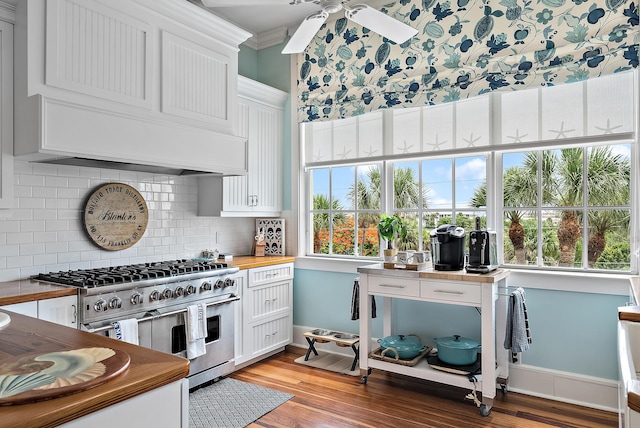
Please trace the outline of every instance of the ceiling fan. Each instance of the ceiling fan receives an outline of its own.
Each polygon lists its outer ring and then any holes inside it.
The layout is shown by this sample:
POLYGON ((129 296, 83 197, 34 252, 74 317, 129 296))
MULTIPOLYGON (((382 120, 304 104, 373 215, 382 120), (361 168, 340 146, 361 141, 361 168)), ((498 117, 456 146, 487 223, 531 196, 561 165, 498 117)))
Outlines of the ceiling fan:
POLYGON ((344 9, 346 18, 383 36, 397 43, 403 43, 417 34, 417 30, 365 4, 360 4, 345 8, 344 3, 349 0, 201 0, 202 4, 207 7, 255 6, 309 3, 319 4, 321 9, 305 18, 282 51, 283 55, 303 52, 320 28, 330 15, 344 9))

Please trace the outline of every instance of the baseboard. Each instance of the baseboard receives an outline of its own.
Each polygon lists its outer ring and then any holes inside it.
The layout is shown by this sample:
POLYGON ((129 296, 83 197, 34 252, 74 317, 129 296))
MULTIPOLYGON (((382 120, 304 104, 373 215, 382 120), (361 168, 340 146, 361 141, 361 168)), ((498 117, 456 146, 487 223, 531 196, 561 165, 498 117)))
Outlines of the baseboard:
MULTIPOLYGON (((618 409, 618 381, 573 373, 560 371, 522 364, 510 364, 509 369, 508 390, 524 394, 617 413, 618 409)), ((291 345, 307 349, 308 345, 303 334, 316 328, 326 328, 326 326, 314 327, 294 326, 293 333, 293 340, 291 345)), ((351 348, 338 347, 332 342, 315 344, 315 349, 327 352, 348 355, 353 355, 351 348)), ((377 342, 372 338, 371 347, 377 346, 377 342)))

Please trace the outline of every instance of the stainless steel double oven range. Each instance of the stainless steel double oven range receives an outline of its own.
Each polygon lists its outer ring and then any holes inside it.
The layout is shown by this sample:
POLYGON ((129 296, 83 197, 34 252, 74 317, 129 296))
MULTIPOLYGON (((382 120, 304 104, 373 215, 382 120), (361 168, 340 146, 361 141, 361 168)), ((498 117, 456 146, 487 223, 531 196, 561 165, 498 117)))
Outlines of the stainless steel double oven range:
POLYGON ((229 276, 240 270, 223 263, 213 263, 189 260, 173 260, 160 262, 36 275, 33 279, 78 288, 78 313, 80 329, 107 336, 115 321, 135 318, 138 322, 139 344, 152 349, 181 356, 186 358, 186 325, 187 307, 194 304, 205 303, 207 319, 206 354, 190 360, 189 387, 193 387, 234 371, 234 330, 235 308, 240 299, 236 282, 229 276))

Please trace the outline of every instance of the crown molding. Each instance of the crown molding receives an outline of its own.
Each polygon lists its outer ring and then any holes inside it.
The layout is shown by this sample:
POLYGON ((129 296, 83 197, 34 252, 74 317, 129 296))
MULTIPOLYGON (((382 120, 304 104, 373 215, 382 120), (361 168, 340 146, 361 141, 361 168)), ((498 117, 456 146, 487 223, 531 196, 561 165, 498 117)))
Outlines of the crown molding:
POLYGON ((283 26, 270 30, 265 31, 251 37, 242 44, 253 49, 258 50, 267 48, 278 45, 285 41, 287 36, 288 30, 286 27, 283 26))
POLYGON ((15 23, 15 12, 17 0, 0 0, 0 20, 12 23, 15 23))

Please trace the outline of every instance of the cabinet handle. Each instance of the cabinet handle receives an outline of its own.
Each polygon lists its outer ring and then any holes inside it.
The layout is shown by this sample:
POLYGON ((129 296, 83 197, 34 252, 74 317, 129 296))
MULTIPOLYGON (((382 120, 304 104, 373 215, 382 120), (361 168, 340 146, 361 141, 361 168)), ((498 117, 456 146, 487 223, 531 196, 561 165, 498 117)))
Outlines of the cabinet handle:
POLYGON ((254 202, 253 206, 257 206, 258 204, 258 197, 257 195, 253 195, 254 197, 254 202))
POLYGON ((460 291, 443 290, 438 289, 434 290, 434 293, 455 294, 453 295, 462 295, 465 293, 460 291))
POLYGON ((77 321, 77 308, 75 304, 73 305, 71 305, 73 309, 72 316, 72 322, 74 325, 77 321))
POLYGON ((268 279, 274 278, 280 275, 277 273, 267 273, 266 275, 265 273, 265 278, 268 279))
POLYGON ((380 284, 380 287, 397 288, 402 289, 407 287, 402 285, 386 284, 380 284))
POLYGON ((277 335, 278 332, 277 331, 271 334, 266 334, 265 337, 266 338, 272 337, 277 335))
POLYGON ((276 302, 278 299, 279 298, 275 298, 271 299, 267 299, 265 300, 265 304, 270 303, 276 302))

